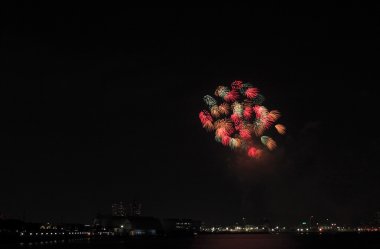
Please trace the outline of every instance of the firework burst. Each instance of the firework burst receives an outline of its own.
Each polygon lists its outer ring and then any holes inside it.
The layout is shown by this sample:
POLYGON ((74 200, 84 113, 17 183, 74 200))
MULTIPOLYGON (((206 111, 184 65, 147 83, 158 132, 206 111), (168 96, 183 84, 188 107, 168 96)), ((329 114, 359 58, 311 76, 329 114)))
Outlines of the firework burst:
POLYGON ((225 86, 218 86, 215 92, 215 96, 220 98, 221 102, 209 95, 204 96, 203 99, 209 110, 204 110, 199 113, 199 118, 203 127, 208 131, 215 131, 215 141, 229 147, 234 150, 245 150, 248 156, 257 159, 261 157, 264 149, 271 151, 277 147, 275 140, 265 134, 273 125, 276 131, 280 134, 285 134, 286 130, 285 126, 281 124, 275 124, 280 117, 280 112, 276 110, 269 111, 266 107, 262 105, 265 99, 264 96, 259 93, 259 89, 254 87, 249 83, 245 83, 241 81, 233 81, 230 88, 225 86))

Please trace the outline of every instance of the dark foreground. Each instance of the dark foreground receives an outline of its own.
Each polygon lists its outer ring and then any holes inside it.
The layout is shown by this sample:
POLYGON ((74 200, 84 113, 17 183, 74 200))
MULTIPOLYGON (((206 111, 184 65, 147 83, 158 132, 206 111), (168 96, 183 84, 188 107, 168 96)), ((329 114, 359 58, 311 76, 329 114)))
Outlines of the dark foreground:
POLYGON ((0 245, 1 248, 21 248, 40 249, 44 248, 69 249, 120 249, 124 248, 133 249, 167 248, 186 249, 293 249, 302 248, 335 249, 339 248, 346 249, 380 249, 380 233, 356 234, 345 234, 311 234, 307 235, 297 234, 251 234, 243 235, 239 234, 207 235, 200 235, 195 237, 173 238, 144 238, 120 240, 99 240, 97 241, 84 239, 80 240, 35 242, 32 243, 0 245))

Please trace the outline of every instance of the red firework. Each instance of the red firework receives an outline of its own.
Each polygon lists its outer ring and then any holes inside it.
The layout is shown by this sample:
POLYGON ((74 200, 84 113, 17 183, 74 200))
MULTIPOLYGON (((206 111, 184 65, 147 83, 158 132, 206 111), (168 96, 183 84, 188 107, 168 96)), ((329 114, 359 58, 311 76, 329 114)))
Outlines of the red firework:
POLYGON ((261 150, 254 147, 251 147, 249 148, 247 153, 249 157, 256 158, 262 157, 261 156, 262 152, 261 150))
POLYGON ((239 90, 242 88, 243 84, 243 82, 241 81, 237 81, 239 80, 235 81, 231 84, 232 88, 232 89, 239 90))
POLYGON ((235 113, 231 115, 231 120, 235 123, 233 124, 238 125, 240 122, 240 116, 239 118, 238 114, 235 113))
POLYGON ((246 97, 250 99, 254 99, 258 94, 259 92, 257 88, 248 88, 245 92, 246 97))
POLYGON ((199 117, 201 121, 201 122, 203 125, 207 122, 211 122, 213 121, 212 117, 208 111, 204 110, 199 113, 199 117))
POLYGON ((228 102, 233 102, 237 100, 239 96, 239 93, 235 90, 233 90, 229 92, 225 95, 224 100, 228 102))
POLYGON ((251 134, 249 130, 247 129, 242 129, 239 131, 239 135, 240 135, 242 139, 247 140, 251 139, 251 134))
POLYGON ((223 136, 222 139, 222 144, 225 146, 229 145, 230 139, 232 139, 228 136, 223 136))
POLYGON ((243 114, 244 118, 248 120, 251 119, 252 115, 252 111, 253 112, 251 108, 249 107, 245 107, 243 114))

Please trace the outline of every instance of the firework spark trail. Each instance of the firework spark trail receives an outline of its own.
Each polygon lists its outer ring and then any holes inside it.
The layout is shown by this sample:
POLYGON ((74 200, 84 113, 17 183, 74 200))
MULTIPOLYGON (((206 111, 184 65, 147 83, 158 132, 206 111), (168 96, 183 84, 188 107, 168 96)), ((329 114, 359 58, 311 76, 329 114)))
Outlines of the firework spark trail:
POLYGON ((280 124, 276 124, 275 127, 275 128, 279 134, 283 134, 282 135, 286 133, 286 127, 284 125, 280 124))

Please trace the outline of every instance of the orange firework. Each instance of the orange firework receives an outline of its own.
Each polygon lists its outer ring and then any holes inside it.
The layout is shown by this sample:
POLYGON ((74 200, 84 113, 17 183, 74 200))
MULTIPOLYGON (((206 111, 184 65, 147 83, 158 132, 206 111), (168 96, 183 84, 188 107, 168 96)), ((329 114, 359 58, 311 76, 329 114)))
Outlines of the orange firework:
POLYGON ((228 115, 229 113, 230 108, 228 104, 226 103, 222 103, 219 107, 219 112, 224 115, 228 115))
POLYGON ((284 125, 280 124, 276 124, 275 127, 275 128, 279 134, 283 134, 282 135, 286 133, 286 127, 284 125))
POLYGON ((220 116, 219 110, 218 106, 214 105, 216 106, 212 106, 210 112, 211 110, 211 114, 213 117, 217 117, 216 118, 220 116))

